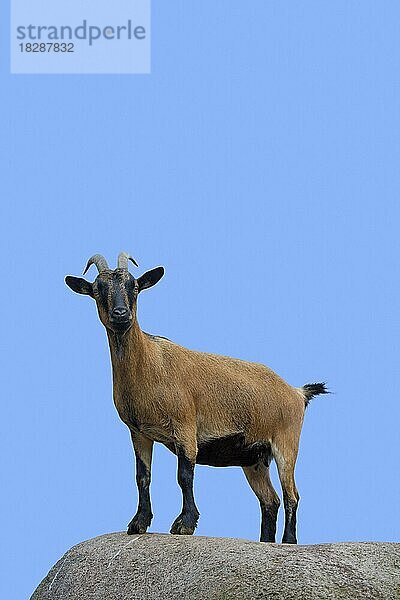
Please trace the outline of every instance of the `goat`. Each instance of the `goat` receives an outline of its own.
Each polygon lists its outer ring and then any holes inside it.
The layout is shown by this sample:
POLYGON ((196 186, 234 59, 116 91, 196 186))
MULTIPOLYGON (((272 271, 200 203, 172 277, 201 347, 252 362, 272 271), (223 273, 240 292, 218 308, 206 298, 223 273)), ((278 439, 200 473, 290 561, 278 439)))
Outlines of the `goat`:
POLYGON ((137 299, 140 292, 155 285, 164 274, 164 267, 156 267, 135 279, 128 270, 128 260, 138 266, 130 254, 120 253, 116 270, 110 270, 104 257, 97 254, 89 259, 83 274, 94 264, 99 271, 93 284, 82 278, 67 276, 65 282, 75 292, 91 296, 96 302, 99 317, 107 332, 112 364, 114 402, 120 418, 129 428, 136 458, 136 479, 138 490, 138 509, 128 526, 127 534, 144 534, 153 518, 149 493, 153 443, 160 442, 177 455, 178 467, 177 477, 183 498, 182 510, 169 531, 174 534, 193 534, 200 516, 193 495, 194 464, 216 466, 241 466, 250 485, 259 501, 261 509, 261 541, 274 543, 280 499, 270 481, 269 468, 272 458, 276 462, 283 493, 285 513, 285 524, 282 543, 296 543, 296 514, 299 498, 294 477, 294 470, 305 409, 312 397, 328 392, 324 383, 307 384, 300 388, 292 387, 266 366, 229 357, 189 350, 162 337, 150 335, 142 331, 137 320, 137 299))

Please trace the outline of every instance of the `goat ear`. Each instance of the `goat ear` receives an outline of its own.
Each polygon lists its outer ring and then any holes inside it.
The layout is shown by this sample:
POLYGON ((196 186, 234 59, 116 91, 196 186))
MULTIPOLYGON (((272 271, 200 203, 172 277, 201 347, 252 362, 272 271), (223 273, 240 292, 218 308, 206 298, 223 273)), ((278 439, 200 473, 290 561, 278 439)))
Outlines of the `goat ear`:
POLYGON ((70 276, 66 276, 65 281, 66 285, 71 288, 75 292, 81 294, 88 295, 94 298, 93 287, 91 283, 82 278, 78 277, 70 276))
POLYGON ((164 267, 157 267, 147 272, 140 277, 139 277, 137 281, 139 289, 139 292, 143 290, 151 287, 155 285, 161 279, 164 274, 164 267))

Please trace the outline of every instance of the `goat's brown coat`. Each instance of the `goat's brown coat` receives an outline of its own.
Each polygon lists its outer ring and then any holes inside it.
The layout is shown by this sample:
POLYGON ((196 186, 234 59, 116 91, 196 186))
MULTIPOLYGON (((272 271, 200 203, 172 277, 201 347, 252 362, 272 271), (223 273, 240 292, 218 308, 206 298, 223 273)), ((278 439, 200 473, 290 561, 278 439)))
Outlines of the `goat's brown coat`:
POLYGON ((144 435, 157 442, 169 442, 185 448, 189 458, 195 463, 198 443, 243 432, 247 445, 259 442, 267 442, 276 447, 284 454, 298 444, 305 408, 305 399, 301 389, 292 387, 270 369, 263 365, 223 356, 189 350, 168 340, 144 334, 136 322, 126 335, 124 361, 120 360, 111 334, 109 334, 113 371, 114 402, 121 419, 132 429, 137 429, 144 435))

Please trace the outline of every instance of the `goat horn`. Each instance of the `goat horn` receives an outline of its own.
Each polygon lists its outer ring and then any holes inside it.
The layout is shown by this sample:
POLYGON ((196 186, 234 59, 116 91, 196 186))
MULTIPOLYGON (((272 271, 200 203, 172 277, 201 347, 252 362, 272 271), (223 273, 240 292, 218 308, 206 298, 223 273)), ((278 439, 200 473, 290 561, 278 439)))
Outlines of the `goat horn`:
POLYGON ((118 268, 127 270, 128 268, 128 261, 130 260, 134 265, 138 267, 139 266, 138 264, 132 256, 125 252, 121 252, 118 257, 118 268))
POLYGON ((86 273, 92 264, 94 264, 97 268, 99 272, 99 273, 105 270, 109 270, 109 267, 106 260, 102 255, 98 254, 96 254, 91 257, 88 261, 85 269, 82 274, 86 274, 86 273))

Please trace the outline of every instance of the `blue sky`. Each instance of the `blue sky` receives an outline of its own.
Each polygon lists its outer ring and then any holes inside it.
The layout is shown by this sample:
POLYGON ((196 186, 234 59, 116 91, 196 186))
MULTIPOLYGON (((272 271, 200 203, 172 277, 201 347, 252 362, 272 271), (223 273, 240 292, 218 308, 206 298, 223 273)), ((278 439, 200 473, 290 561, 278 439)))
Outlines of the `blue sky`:
MULTIPOLYGON (((1 598, 27 598, 50 567, 71 545, 102 533, 123 530, 136 509, 133 459, 128 430, 118 419, 111 398, 111 375, 106 337, 90 299, 72 294, 62 281, 66 274, 80 275, 88 256, 101 251, 112 263, 121 249, 132 253, 140 264, 137 274, 162 263, 167 271, 161 283, 141 296, 138 312, 142 327, 189 347, 265 363, 294 385, 326 380, 335 394, 315 399, 306 414, 296 474, 300 497, 298 537, 301 543, 365 540, 399 541, 399 522, 392 514, 399 497, 398 448, 399 232, 400 10, 398 2, 352 1, 285 3, 274 1, 164 2, 153 0, 151 76, 9 76, 6 27, 2 24, 1 103, 1 154, 3 291, 1 295, 3 340, 2 468, 5 482, 1 502, 4 555, 1 598)), ((201 515, 197 535, 259 538, 259 509, 240 469, 197 468, 195 490, 201 515)), ((175 457, 159 446, 154 458, 152 491, 154 519, 151 530, 166 532, 181 508, 175 457)))

